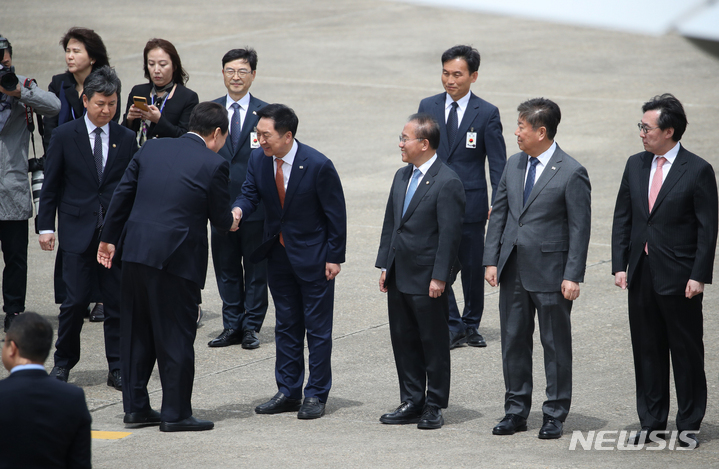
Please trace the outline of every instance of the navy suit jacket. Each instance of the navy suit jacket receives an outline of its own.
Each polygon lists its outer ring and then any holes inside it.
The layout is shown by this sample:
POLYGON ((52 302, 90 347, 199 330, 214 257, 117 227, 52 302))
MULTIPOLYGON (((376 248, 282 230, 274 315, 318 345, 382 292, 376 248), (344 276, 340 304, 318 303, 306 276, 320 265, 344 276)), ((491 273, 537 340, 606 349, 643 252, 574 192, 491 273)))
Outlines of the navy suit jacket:
POLYGON ((148 140, 132 160, 115 192, 107 214, 101 240, 117 246, 114 259, 143 264, 195 282, 200 288, 204 287, 208 262, 207 219, 220 231, 228 231, 233 222, 228 191, 229 165, 223 158, 207 148, 202 138, 194 134, 188 133, 179 138, 148 140))
POLYGON ((663 183, 651 213, 648 208, 649 177, 654 154, 645 151, 631 156, 626 165, 616 202, 612 236, 612 273, 626 271, 629 285, 645 246, 648 242, 649 257, 654 288, 661 295, 684 295, 687 283, 690 279, 707 284, 711 283, 716 248, 719 211, 716 179, 712 166, 700 157, 688 151, 682 145, 663 183))
POLYGON ((45 167, 45 178, 41 192, 38 219, 38 230, 55 230, 55 213, 58 213, 58 231, 62 237, 62 249, 68 252, 80 254, 86 251, 93 239, 97 222, 97 214, 100 204, 106 210, 109 206, 112 195, 124 172, 137 149, 135 133, 111 120, 110 124, 108 156, 102 176, 102 182, 98 180, 97 171, 84 117, 69 122, 58 127, 53 134, 46 156, 45 167))
POLYGON ((91 468, 91 418, 82 389, 49 377, 46 370, 19 370, 0 382, 0 429, 2 429, 2 450, 0 450, 0 467, 5 468, 49 469, 56 468, 91 468))
POLYGON ((506 150, 498 108, 470 92, 469 102, 459 126, 452 148, 449 147, 446 129, 445 108, 446 92, 423 99, 419 107, 419 112, 424 112, 433 116, 440 126, 440 143, 437 153, 440 159, 459 175, 464 187, 466 199, 465 223, 473 223, 486 221, 488 212, 488 193, 485 172, 485 159, 489 159, 489 170, 492 187, 493 199, 506 162, 506 150), (466 148, 466 136, 467 132, 477 132, 476 148, 466 148))
MULTIPOLYGON (((259 120, 258 116, 253 113, 267 105, 267 103, 258 99, 250 94, 250 103, 243 123, 239 141, 237 148, 233 148, 231 136, 228 136, 225 144, 218 154, 227 160, 230 164, 230 184, 229 188, 230 196, 233 201, 241 192, 242 186, 245 180, 249 159, 253 149, 251 148, 250 135, 256 127, 259 120)), ((264 207, 261 202, 256 211, 249 217, 243 221, 264 220, 264 207)), ((225 107, 226 103, 226 95, 215 100, 215 102, 225 107)))
POLYGON ((343 263, 345 259, 346 237, 346 208, 341 182, 331 161, 316 150, 297 141, 298 149, 292 166, 283 208, 280 204, 275 178, 273 158, 265 155, 262 147, 252 152, 242 192, 233 205, 242 209, 244 219, 252 214, 261 200, 266 204, 263 243, 251 257, 252 262, 256 262, 266 257, 274 243, 278 241, 280 230, 283 234, 287 256, 294 271, 303 281, 315 281, 325 277, 325 263, 343 263))

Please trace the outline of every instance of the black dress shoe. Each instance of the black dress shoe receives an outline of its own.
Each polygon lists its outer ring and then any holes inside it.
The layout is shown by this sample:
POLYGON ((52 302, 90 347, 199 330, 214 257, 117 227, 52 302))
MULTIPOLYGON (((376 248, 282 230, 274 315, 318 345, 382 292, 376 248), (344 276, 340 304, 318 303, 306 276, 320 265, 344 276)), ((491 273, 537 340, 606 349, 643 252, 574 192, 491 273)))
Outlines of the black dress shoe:
POLYGON ((90 313, 89 318, 89 322, 102 322, 105 320, 104 309, 104 305, 101 303, 96 303, 90 313))
POLYGON ((294 412, 299 410, 301 406, 301 401, 298 399, 290 399, 281 392, 279 392, 267 402, 257 406, 254 411, 258 414, 274 414, 286 412, 294 412))
POLYGON ((450 331, 450 350, 459 347, 467 342, 466 333, 463 331, 458 332, 454 332, 450 331))
POLYGON ((444 421, 441 410, 439 407, 431 405, 425 405, 422 415, 417 425, 417 428, 422 429, 437 429, 441 428, 444 423, 444 421))
POLYGON ((108 373, 107 385, 113 387, 117 390, 122 391, 122 376, 120 370, 115 370, 108 373))
POLYGON ((160 422, 160 431, 165 432, 197 431, 203 431, 212 429, 214 427, 214 423, 210 421, 197 419, 191 416, 186 419, 176 422, 160 422))
POLYGON ((161 423, 161 414, 153 409, 146 410, 148 411, 138 412, 126 413, 122 422, 126 424, 139 425, 155 425, 161 423))
POLYGON ((224 329, 222 333, 216 338, 207 343, 209 347, 224 347, 241 343, 242 339, 238 333, 233 329, 224 329))
POLYGON ((481 334, 479 334, 476 328, 468 328, 466 334, 466 341, 469 346, 478 347, 486 347, 487 345, 485 340, 481 334))
POLYGON ((13 320, 21 313, 6 313, 4 320, 4 332, 7 332, 11 325, 13 320))
POLYGON ((257 333, 253 330, 245 330, 243 334, 242 343, 242 349, 256 349, 260 347, 260 342, 257 336, 257 333))
POLYGON ((422 409, 419 407, 407 402, 402 402, 393 412, 384 414, 379 419, 381 423, 388 424, 414 424, 419 422, 422 415, 422 409))
POLYGON ((49 374, 49 376, 65 382, 67 382, 69 377, 69 369, 61 367, 56 366, 55 365, 49 374))
POLYGON ((316 419, 322 417, 325 413, 325 404, 320 402, 317 397, 305 397, 304 401, 301 406, 297 415, 298 419, 316 419))
POLYGON ((680 447, 692 449, 698 448, 700 444, 698 439, 695 433, 687 433, 682 436, 680 433, 680 437, 679 441, 680 447))
POLYGON ((562 422, 555 418, 544 413, 543 420, 543 424, 539 432, 538 437, 540 439, 557 439, 561 437, 563 433, 563 422, 562 422))
POLYGON ((517 432, 527 430, 526 420, 520 416, 515 414, 506 414, 504 418, 493 428, 492 433, 495 435, 512 435, 517 432))
POLYGON ((202 324, 201 322, 204 315, 204 311, 202 309, 200 305, 198 305, 198 315, 196 323, 196 327, 199 328, 200 328, 202 324))

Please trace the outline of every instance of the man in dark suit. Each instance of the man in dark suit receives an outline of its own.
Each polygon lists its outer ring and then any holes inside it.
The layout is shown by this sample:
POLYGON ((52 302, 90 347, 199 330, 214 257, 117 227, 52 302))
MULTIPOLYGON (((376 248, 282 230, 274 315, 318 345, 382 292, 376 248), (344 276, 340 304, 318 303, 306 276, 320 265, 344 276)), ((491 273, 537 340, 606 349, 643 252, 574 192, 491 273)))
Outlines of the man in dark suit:
POLYGON ((120 81, 112 68, 105 66, 91 73, 85 81, 83 99, 86 110, 85 116, 62 125, 55 130, 46 155, 44 184, 41 192, 38 218, 39 240, 42 250, 53 251, 55 244, 55 214, 58 213, 58 231, 62 239, 63 260, 62 273, 67 295, 60 307, 58 334, 54 359, 55 365, 50 375, 67 382, 69 372, 80 359, 80 334, 85 313, 92 298, 93 282, 99 281, 106 318, 104 324, 105 346, 109 370, 107 384, 122 390, 119 344, 120 336, 120 272, 118 268, 107 270, 99 268, 95 259, 105 213, 114 191, 137 148, 134 133, 113 121, 120 91, 120 81))
POLYGON ((276 312, 275 338, 277 353, 275 370, 278 392, 273 398, 254 409, 258 414, 272 414, 299 410, 298 419, 314 419, 324 415, 326 402, 331 386, 331 359, 334 292, 334 278, 340 273, 340 264, 345 261, 346 234, 346 210, 341 182, 332 162, 320 152, 295 140, 298 119, 293 110, 282 104, 270 104, 258 111, 257 133, 261 148, 252 152, 242 192, 233 205, 236 217, 250 217, 262 200, 266 204, 263 243, 252 255, 251 261, 268 258, 268 281, 276 312), (309 350, 309 376, 304 391, 305 398, 301 405, 305 369, 303 352, 305 331, 309 350))
POLYGON ((123 262, 122 293, 122 346, 124 422, 128 424, 160 424, 160 431, 199 431, 213 429, 214 423, 192 417, 191 397, 194 377, 194 342, 196 335, 196 320, 200 289, 204 287, 207 268, 207 220, 221 230, 236 229, 239 218, 235 220, 230 212, 229 181, 229 163, 215 153, 225 144, 228 125, 226 111, 220 104, 205 102, 197 105, 191 114, 188 133, 177 139, 148 140, 132 161, 116 190, 109 208, 97 256, 98 262, 111 269, 115 257, 123 262), (161 414, 151 409, 147 387, 156 360, 164 393, 161 414))
POLYGON ((452 287, 448 287, 450 347, 454 348, 465 343, 475 347, 486 347, 486 341, 478 331, 484 307, 484 268, 482 264, 485 226, 489 214, 487 182, 485 176, 485 160, 488 160, 493 200, 506 160, 506 150, 498 108, 470 92, 470 86, 477 80, 480 57, 478 51, 470 46, 459 45, 446 50, 442 56, 442 82, 446 92, 422 100, 418 111, 429 113, 440 125, 441 138, 437 153, 440 159, 458 174, 463 183, 466 199, 466 208, 459 254, 464 302, 463 312, 461 317, 452 287))
POLYGON ((526 420, 530 411, 532 399, 532 344, 536 310, 544 353, 547 398, 543 405, 544 420, 538 436, 542 439, 560 439, 571 402, 572 382, 572 359, 570 314, 573 302, 579 295, 585 271, 591 221, 590 182, 585 168, 559 148, 554 139, 561 116, 560 108, 551 100, 536 98, 520 104, 516 137, 521 152, 510 157, 500 181, 487 231, 484 259, 486 279, 491 286, 501 285, 499 304, 503 369, 505 382, 505 416, 493 430, 494 435, 508 435, 527 429, 526 420))
POLYGON ((644 114, 639 127, 645 151, 630 157, 625 168, 615 207, 612 237, 612 266, 616 285, 623 289, 629 288, 628 306, 636 379, 637 408, 642 428, 631 441, 635 444, 645 441, 649 432, 666 430, 670 401, 669 378, 670 356, 672 361, 678 405, 676 421, 677 430, 692 432, 679 444, 695 447, 699 444, 694 432, 698 432, 706 410, 707 388, 704 366, 703 327, 702 305, 704 285, 711 282, 717 238, 718 220, 717 184, 712 166, 701 158, 685 149, 679 142, 686 128, 687 121, 683 106, 672 94, 663 94, 642 105, 644 114))
POLYGON ((416 114, 411 116, 400 137, 402 161, 409 164, 396 172, 387 204, 376 265, 382 272, 379 282, 380 291, 388 293, 388 306, 391 338, 399 380, 401 404, 395 411, 381 416, 380 421, 386 424, 401 424, 418 423, 418 429, 440 429, 444 422, 441 409, 447 407, 450 387, 450 360, 448 314, 448 295, 444 292, 456 275, 457 255, 462 235, 462 220, 465 204, 464 188, 458 176, 437 157, 436 150, 440 142, 440 125, 429 114, 416 114))
MULTIPOLYGON (((261 244, 264 221, 264 208, 261 202, 254 214, 243 220, 242 225, 238 231, 225 234, 220 233, 213 226, 211 236, 213 262, 218 289, 223 302, 223 332, 207 344, 211 347, 221 347, 241 343, 243 349, 257 349, 260 345, 257 335, 261 328, 268 308, 267 277, 267 260, 254 263, 249 260, 250 255, 261 244)), ((226 107, 230 122, 229 137, 218 153, 230 163, 230 178, 229 189, 231 201, 237 197, 245 180, 249 158, 252 150, 259 147, 256 128, 259 119, 255 112, 267 104, 248 93, 256 74, 257 54, 253 48, 229 50, 222 59, 224 82, 229 94, 213 101, 226 107)))
POLYGON ((0 457, 0 467, 37 469, 64 468, 91 468, 91 418, 82 389, 49 377, 43 365, 49 354, 52 344, 53 331, 49 322, 36 313, 29 312, 18 316, 8 329, 2 349, 2 363, 10 373, 9 377, 0 382, 0 426, 3 430, 0 457))

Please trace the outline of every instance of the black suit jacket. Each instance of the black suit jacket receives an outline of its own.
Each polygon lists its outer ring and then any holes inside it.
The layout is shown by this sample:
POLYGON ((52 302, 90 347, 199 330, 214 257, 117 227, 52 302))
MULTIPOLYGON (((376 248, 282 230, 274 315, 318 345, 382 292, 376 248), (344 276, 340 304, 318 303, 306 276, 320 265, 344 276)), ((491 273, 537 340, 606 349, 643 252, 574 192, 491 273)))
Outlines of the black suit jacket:
POLYGON ((392 186, 386 209, 376 267, 387 269, 387 278, 394 274, 398 290, 404 294, 428 295, 430 282, 433 278, 451 284, 458 270, 457 256, 462 234, 462 226, 465 209, 465 195, 461 181, 455 172, 450 169, 438 158, 421 180, 404 216, 402 214, 407 187, 414 168, 411 164, 397 171, 392 186))
POLYGON ((87 407, 83 390, 75 386, 49 377, 45 370, 22 370, 14 373, 0 382, 0 429, 2 429, 0 457, 0 468, 50 469, 55 468, 91 468, 91 417, 87 407))
POLYGON ((466 201, 465 223, 483 222, 487 220, 488 208, 488 191, 485 173, 485 160, 489 160, 489 173, 494 196, 506 162, 506 148, 502 133, 502 125, 498 108, 470 92, 470 98, 452 147, 449 147, 446 129, 445 108, 446 92, 423 99, 419 107, 419 112, 426 112, 433 116, 440 126, 440 143, 437 153, 440 159, 457 173, 464 186, 466 201), (476 148, 466 148, 466 134, 471 131, 477 133, 476 148))
MULTIPOLYGON (((243 123, 239 141, 237 148, 233 147, 230 134, 228 136, 225 144, 218 154, 227 160, 230 164, 230 183, 229 190, 231 199, 235 200, 241 192, 242 186, 245 180, 250 156, 253 150, 251 146, 250 136, 255 130, 259 119, 255 112, 268 104, 250 94, 250 103, 243 123)), ((242 221, 248 221, 263 220, 265 211, 263 202, 261 202, 254 213, 242 221)), ((227 95, 213 101, 225 107, 227 95)))
POLYGON ((100 205, 105 209, 109 206, 112 195, 137 148, 134 134, 114 121, 110 122, 108 155, 101 182, 98 178, 93 153, 84 119, 80 118, 67 123, 59 127, 55 131, 46 155, 45 168, 45 178, 41 193, 38 214, 38 230, 55 230, 55 213, 58 213, 58 231, 62 237, 62 250, 74 253, 83 253, 91 243, 97 223, 97 215, 100 205))
POLYGON ((648 152, 641 152, 630 157, 626 165, 616 202, 612 235, 612 273, 626 271, 629 284, 647 242, 653 283, 657 293, 664 295, 683 295, 689 279, 708 284, 712 282, 712 273, 717 240, 719 210, 716 179, 711 165, 682 146, 663 183, 651 214, 648 209, 649 176, 654 155, 648 152))
MULTIPOLYGON (((170 137, 175 138, 187 133, 191 112, 199 102, 198 96, 195 92, 178 83, 176 88, 164 106, 161 116, 157 123, 150 123, 147 134, 147 139, 170 137)), ((126 117, 129 109, 134 103, 133 96, 141 96, 147 99, 148 104, 152 103, 151 98, 152 84, 144 83, 133 87, 128 96, 126 111, 123 118, 123 125, 136 133, 140 129, 141 119, 135 119, 129 124, 126 117)))
POLYGON ((207 220, 221 231, 229 230, 233 222, 228 191, 229 165, 223 158, 207 148, 202 138, 195 134, 189 133, 177 139, 148 140, 132 160, 115 192, 107 212, 101 240, 117 246, 114 262, 119 260, 143 264, 195 282, 200 288, 204 287, 208 262, 207 220))

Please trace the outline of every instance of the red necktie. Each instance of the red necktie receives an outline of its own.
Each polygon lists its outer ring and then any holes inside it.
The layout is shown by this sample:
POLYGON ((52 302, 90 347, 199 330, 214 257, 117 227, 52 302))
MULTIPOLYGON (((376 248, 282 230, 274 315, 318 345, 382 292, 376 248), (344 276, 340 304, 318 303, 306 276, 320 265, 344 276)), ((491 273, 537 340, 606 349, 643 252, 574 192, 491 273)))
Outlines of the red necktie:
MULTIPOLYGON (((280 203, 283 208, 284 205, 285 195, 284 178, 283 169, 282 171, 283 160, 277 157, 275 160, 277 167, 275 178, 275 180, 278 192, 280 203)), ((282 246, 286 246, 285 245, 282 233, 280 231, 280 242, 282 246)))
MULTIPOLYGON (((667 159, 664 157, 659 157, 657 160, 657 167, 651 183, 648 201, 649 212, 651 213, 652 211, 663 182, 663 171, 662 166, 666 163, 667 159)), ((645 253, 648 254, 648 242, 645 245, 645 253)))

